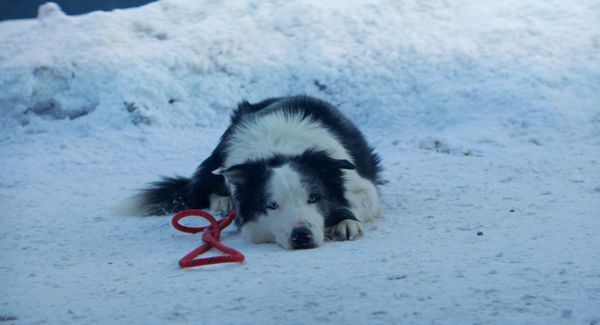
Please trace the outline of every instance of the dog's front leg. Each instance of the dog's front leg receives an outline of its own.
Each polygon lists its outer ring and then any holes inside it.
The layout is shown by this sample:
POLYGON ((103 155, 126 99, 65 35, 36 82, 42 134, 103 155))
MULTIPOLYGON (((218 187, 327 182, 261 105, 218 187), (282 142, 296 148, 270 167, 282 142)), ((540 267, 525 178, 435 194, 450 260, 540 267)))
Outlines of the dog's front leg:
POLYGON ((341 208, 333 211, 328 217, 325 224, 327 237, 331 239, 342 240, 353 240, 363 235, 364 233, 364 227, 362 222, 358 220, 352 212, 346 208, 341 208))
POLYGON ((211 193, 209 197, 210 206, 209 207, 210 210, 216 212, 220 213, 224 215, 228 214, 234 208, 233 205, 231 198, 228 196, 224 196, 218 195, 214 193, 211 193))

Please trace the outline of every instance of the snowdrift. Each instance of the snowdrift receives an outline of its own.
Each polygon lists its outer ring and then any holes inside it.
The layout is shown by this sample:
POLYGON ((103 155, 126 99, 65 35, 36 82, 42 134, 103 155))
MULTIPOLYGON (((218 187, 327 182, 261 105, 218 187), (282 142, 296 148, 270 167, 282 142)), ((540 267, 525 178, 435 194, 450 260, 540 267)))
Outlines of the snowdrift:
POLYGON ((49 4, 41 8, 37 20, 0 23, 0 102, 3 124, 25 125, 36 119, 68 119, 91 125, 108 125, 119 128, 125 125, 202 126, 219 124, 237 102, 243 99, 255 101, 271 96, 311 94, 333 102, 361 123, 381 127, 423 126, 441 128, 489 115, 561 128, 566 121, 578 124, 590 118, 600 98, 600 66, 596 11, 591 2, 567 3, 563 1, 494 4, 463 1, 452 5, 441 2, 423 4, 418 1, 336 2, 269 2, 239 1, 225 3, 173 0, 154 3, 135 10, 120 10, 70 17, 63 14, 57 5, 49 4))

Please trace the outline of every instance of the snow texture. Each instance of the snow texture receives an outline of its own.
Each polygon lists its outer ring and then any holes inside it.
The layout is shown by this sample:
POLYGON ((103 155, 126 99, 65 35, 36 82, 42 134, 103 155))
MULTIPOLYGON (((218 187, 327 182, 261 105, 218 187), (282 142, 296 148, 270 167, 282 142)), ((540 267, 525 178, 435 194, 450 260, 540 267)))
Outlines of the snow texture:
POLYGON ((403 1, 219 1, 165 0, 134 9, 66 16, 55 3, 40 7, 38 19, 0 22, 0 322, 20 324, 161 324, 166 323, 263 324, 520 323, 600 323, 600 7, 595 0, 403 1), (384 217, 366 226, 366 236, 354 242, 329 242, 315 250, 287 251, 273 244, 252 245, 231 230, 223 240, 246 254, 246 263, 187 270, 178 269, 177 260, 200 243, 200 236, 183 234, 171 229, 169 217, 119 217, 109 210, 159 175, 189 175, 215 145, 236 102, 297 94, 313 95, 334 103, 361 127, 383 158, 385 185, 381 187, 384 217))

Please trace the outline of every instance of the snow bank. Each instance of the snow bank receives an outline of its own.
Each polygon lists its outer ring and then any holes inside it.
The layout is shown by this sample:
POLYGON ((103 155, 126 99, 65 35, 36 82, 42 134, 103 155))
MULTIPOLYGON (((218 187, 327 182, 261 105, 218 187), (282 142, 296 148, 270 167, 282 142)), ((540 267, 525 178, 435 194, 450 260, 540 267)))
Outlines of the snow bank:
POLYGON ((600 51, 596 9, 591 1, 566 2, 562 1, 505 2, 493 4, 470 1, 424 4, 419 1, 336 2, 294 1, 243 1, 227 2, 170 0, 151 4, 135 10, 120 10, 70 17, 63 14, 57 6, 47 5, 42 8, 38 19, 19 23, 7 22, 0 24, 0 104, 3 126, 17 120, 21 126, 30 123, 38 116, 48 119, 71 119, 81 123, 121 128, 128 123, 170 126, 218 125, 240 99, 255 101, 266 97, 305 93, 333 101, 360 123, 381 127, 396 126, 400 128, 419 126, 442 128, 490 115, 501 116, 503 120, 524 120, 557 128, 573 126, 591 118, 590 111, 599 112, 596 104, 600 99, 600 51))

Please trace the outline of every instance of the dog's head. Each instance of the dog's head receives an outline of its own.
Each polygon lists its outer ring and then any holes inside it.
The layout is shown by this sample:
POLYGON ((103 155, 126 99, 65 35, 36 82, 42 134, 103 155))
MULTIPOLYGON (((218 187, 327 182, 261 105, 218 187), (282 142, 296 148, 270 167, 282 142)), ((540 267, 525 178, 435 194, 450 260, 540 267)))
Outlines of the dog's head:
POLYGON ((242 233, 254 242, 275 242, 287 249, 300 249, 317 247, 323 243, 325 235, 324 231, 329 219, 335 218, 336 211, 342 210, 348 204, 344 194, 344 169, 356 169, 350 161, 331 158, 325 151, 308 150, 302 154, 295 156, 275 156, 269 159, 254 160, 217 171, 225 177, 232 190, 232 198, 238 212, 238 223, 241 227, 242 233))

